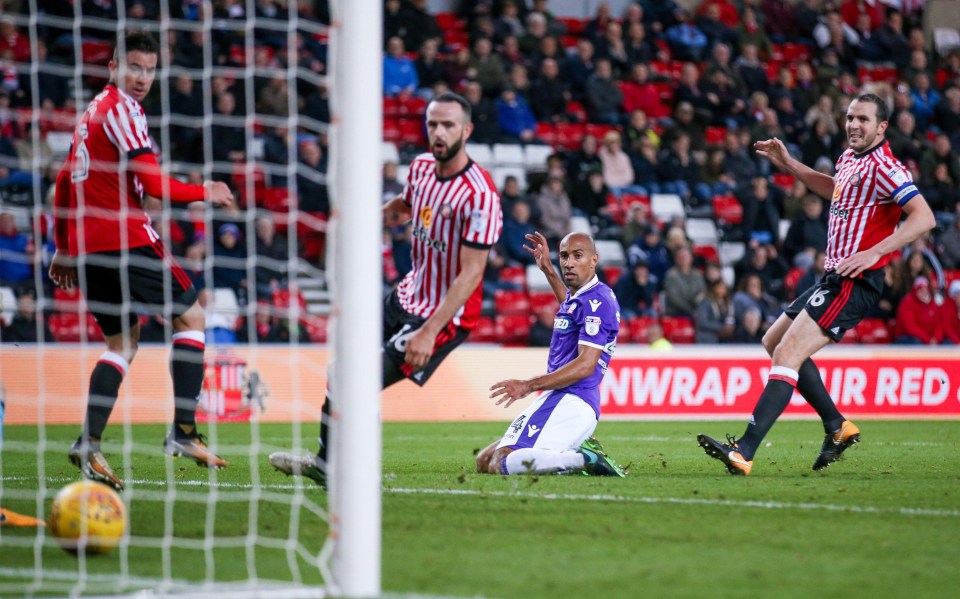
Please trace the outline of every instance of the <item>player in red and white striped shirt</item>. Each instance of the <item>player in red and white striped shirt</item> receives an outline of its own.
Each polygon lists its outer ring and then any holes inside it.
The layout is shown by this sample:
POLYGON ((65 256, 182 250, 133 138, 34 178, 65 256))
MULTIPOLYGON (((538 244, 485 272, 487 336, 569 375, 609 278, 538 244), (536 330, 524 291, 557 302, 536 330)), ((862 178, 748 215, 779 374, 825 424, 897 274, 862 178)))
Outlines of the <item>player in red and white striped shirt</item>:
MULTIPOLYGON (((482 296, 482 278, 490 249, 498 240, 502 227, 502 214, 499 195, 489 173, 470 159, 463 147, 473 130, 470 104, 458 94, 446 93, 438 96, 427 106, 426 123, 431 151, 416 158, 412 163, 403 193, 383 206, 385 219, 390 225, 411 220, 413 229, 412 269, 384 302, 383 389, 406 378, 422 386, 449 353, 464 341, 478 320, 482 296)), ((317 456, 298 456, 284 452, 271 454, 270 463, 287 474, 303 474, 325 485, 325 467, 331 397, 328 390, 321 424, 320 449, 317 456)))
POLYGON ((769 159, 777 167, 796 176, 814 192, 832 200, 829 213, 826 272, 821 281, 798 297, 764 335, 763 344, 774 360, 767 384, 759 399, 744 435, 738 441, 729 436, 726 444, 701 434, 698 441, 709 455, 723 462, 731 474, 750 474, 754 455, 762 440, 787 405, 796 388, 824 421, 825 440, 812 468, 819 471, 839 459, 844 450, 860 440, 860 429, 840 414, 825 387, 811 356, 832 341, 839 341, 878 301, 884 285, 883 266, 889 262, 891 254, 936 226, 933 213, 913 182, 909 173, 892 154, 883 134, 888 126, 887 105, 875 94, 862 94, 850 103, 846 115, 846 131, 849 147, 838 159, 834 178, 817 172, 791 157, 782 142, 776 138, 755 143, 758 154, 769 159), (900 224, 901 212, 907 216, 900 224))
POLYGON ((175 401, 174 425, 164 444, 167 454, 186 455, 203 465, 220 468, 228 465, 206 447, 195 426, 195 408, 203 384, 204 315, 189 277, 167 252, 142 206, 144 194, 177 202, 207 200, 220 207, 232 204, 232 194, 226 184, 209 181, 202 185, 187 185, 162 174, 151 146, 146 119, 140 102, 149 92, 155 77, 158 58, 158 43, 148 34, 135 32, 118 39, 118 47, 109 65, 110 81, 85 110, 77 126, 68 156, 57 179, 55 201, 55 252, 49 272, 54 284, 69 289, 78 283, 105 338, 108 349, 99 360, 91 375, 86 419, 81 436, 70 450, 69 458, 88 477, 122 490, 123 484, 110 467, 100 449, 100 440, 118 395, 120 385, 136 353, 139 336, 138 310, 163 313, 169 294, 174 333, 171 364, 175 401), (168 275, 172 286, 164 285, 168 275))

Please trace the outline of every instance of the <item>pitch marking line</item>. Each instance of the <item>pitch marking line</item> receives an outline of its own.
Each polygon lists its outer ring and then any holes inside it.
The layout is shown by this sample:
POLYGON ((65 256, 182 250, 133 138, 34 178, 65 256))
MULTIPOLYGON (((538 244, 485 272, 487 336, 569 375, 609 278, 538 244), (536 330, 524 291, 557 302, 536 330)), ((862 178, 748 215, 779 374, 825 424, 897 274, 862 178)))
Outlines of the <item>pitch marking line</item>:
MULTIPOLYGON (((766 501, 743 501, 697 498, 630 496, 603 494, 590 495, 549 493, 545 494, 490 490, 383 487, 383 493, 464 496, 478 496, 556 500, 591 501, 607 501, 627 503, 696 505, 764 509, 821 510, 857 513, 960 518, 960 510, 946 510, 906 507, 894 507, 886 508, 866 506, 766 501)), ((315 486, 295 484, 269 484, 255 485, 248 483, 220 482, 189 480, 176 482, 176 486, 207 487, 250 490, 257 489, 275 490, 316 489, 315 486)), ((167 481, 138 479, 127 482, 142 486, 167 487, 167 481)), ((77 479, 60 477, 48 477, 48 483, 67 483, 77 479)), ((1 477, 0 481, 20 481, 31 480, 26 477, 1 477)))

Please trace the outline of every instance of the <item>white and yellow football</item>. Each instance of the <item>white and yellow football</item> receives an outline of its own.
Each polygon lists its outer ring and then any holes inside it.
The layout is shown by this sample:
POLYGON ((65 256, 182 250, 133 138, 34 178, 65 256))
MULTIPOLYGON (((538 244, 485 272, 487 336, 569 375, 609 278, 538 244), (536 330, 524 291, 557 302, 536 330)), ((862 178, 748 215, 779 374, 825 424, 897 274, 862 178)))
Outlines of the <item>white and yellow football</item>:
POLYGON ((62 548, 71 553, 101 554, 109 552, 120 542, 126 527, 127 517, 125 505, 116 491, 102 483, 86 480, 69 484, 58 493, 52 502, 48 524, 50 531, 62 548))

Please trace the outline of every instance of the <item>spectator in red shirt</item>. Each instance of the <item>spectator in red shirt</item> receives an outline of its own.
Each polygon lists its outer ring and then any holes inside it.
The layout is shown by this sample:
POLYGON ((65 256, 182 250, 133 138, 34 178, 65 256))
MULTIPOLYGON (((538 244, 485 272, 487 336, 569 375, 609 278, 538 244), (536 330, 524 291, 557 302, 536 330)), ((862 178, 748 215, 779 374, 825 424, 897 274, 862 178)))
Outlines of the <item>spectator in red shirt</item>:
POLYGON ((644 113, 653 115, 661 114, 662 103, 656 86, 651 82, 649 66, 645 63, 637 63, 632 66, 630 79, 621 85, 623 96, 623 109, 628 114, 641 109, 644 113))
POLYGON ((914 281, 912 290, 901 301, 897 310, 894 337, 894 343, 914 345, 932 345, 941 343, 944 338, 944 332, 941 308, 934 302, 929 280, 925 277, 917 277, 914 281))
POLYGON ((12 59, 16 62, 30 62, 30 46, 28 38, 19 32, 12 18, 8 17, 3 17, 0 21, 0 52, 7 50, 12 51, 12 59))

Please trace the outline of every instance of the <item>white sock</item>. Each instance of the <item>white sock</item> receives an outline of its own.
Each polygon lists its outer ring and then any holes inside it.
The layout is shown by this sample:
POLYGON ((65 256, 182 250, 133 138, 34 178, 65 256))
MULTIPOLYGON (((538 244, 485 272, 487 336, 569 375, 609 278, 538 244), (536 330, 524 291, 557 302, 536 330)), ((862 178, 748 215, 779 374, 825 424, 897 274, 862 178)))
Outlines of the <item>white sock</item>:
POLYGON ((563 472, 571 470, 580 470, 584 464, 584 458, 582 454, 573 450, 560 451, 529 448, 521 448, 510 453, 501 463, 501 472, 505 474, 523 474, 530 473, 547 474, 563 472))

